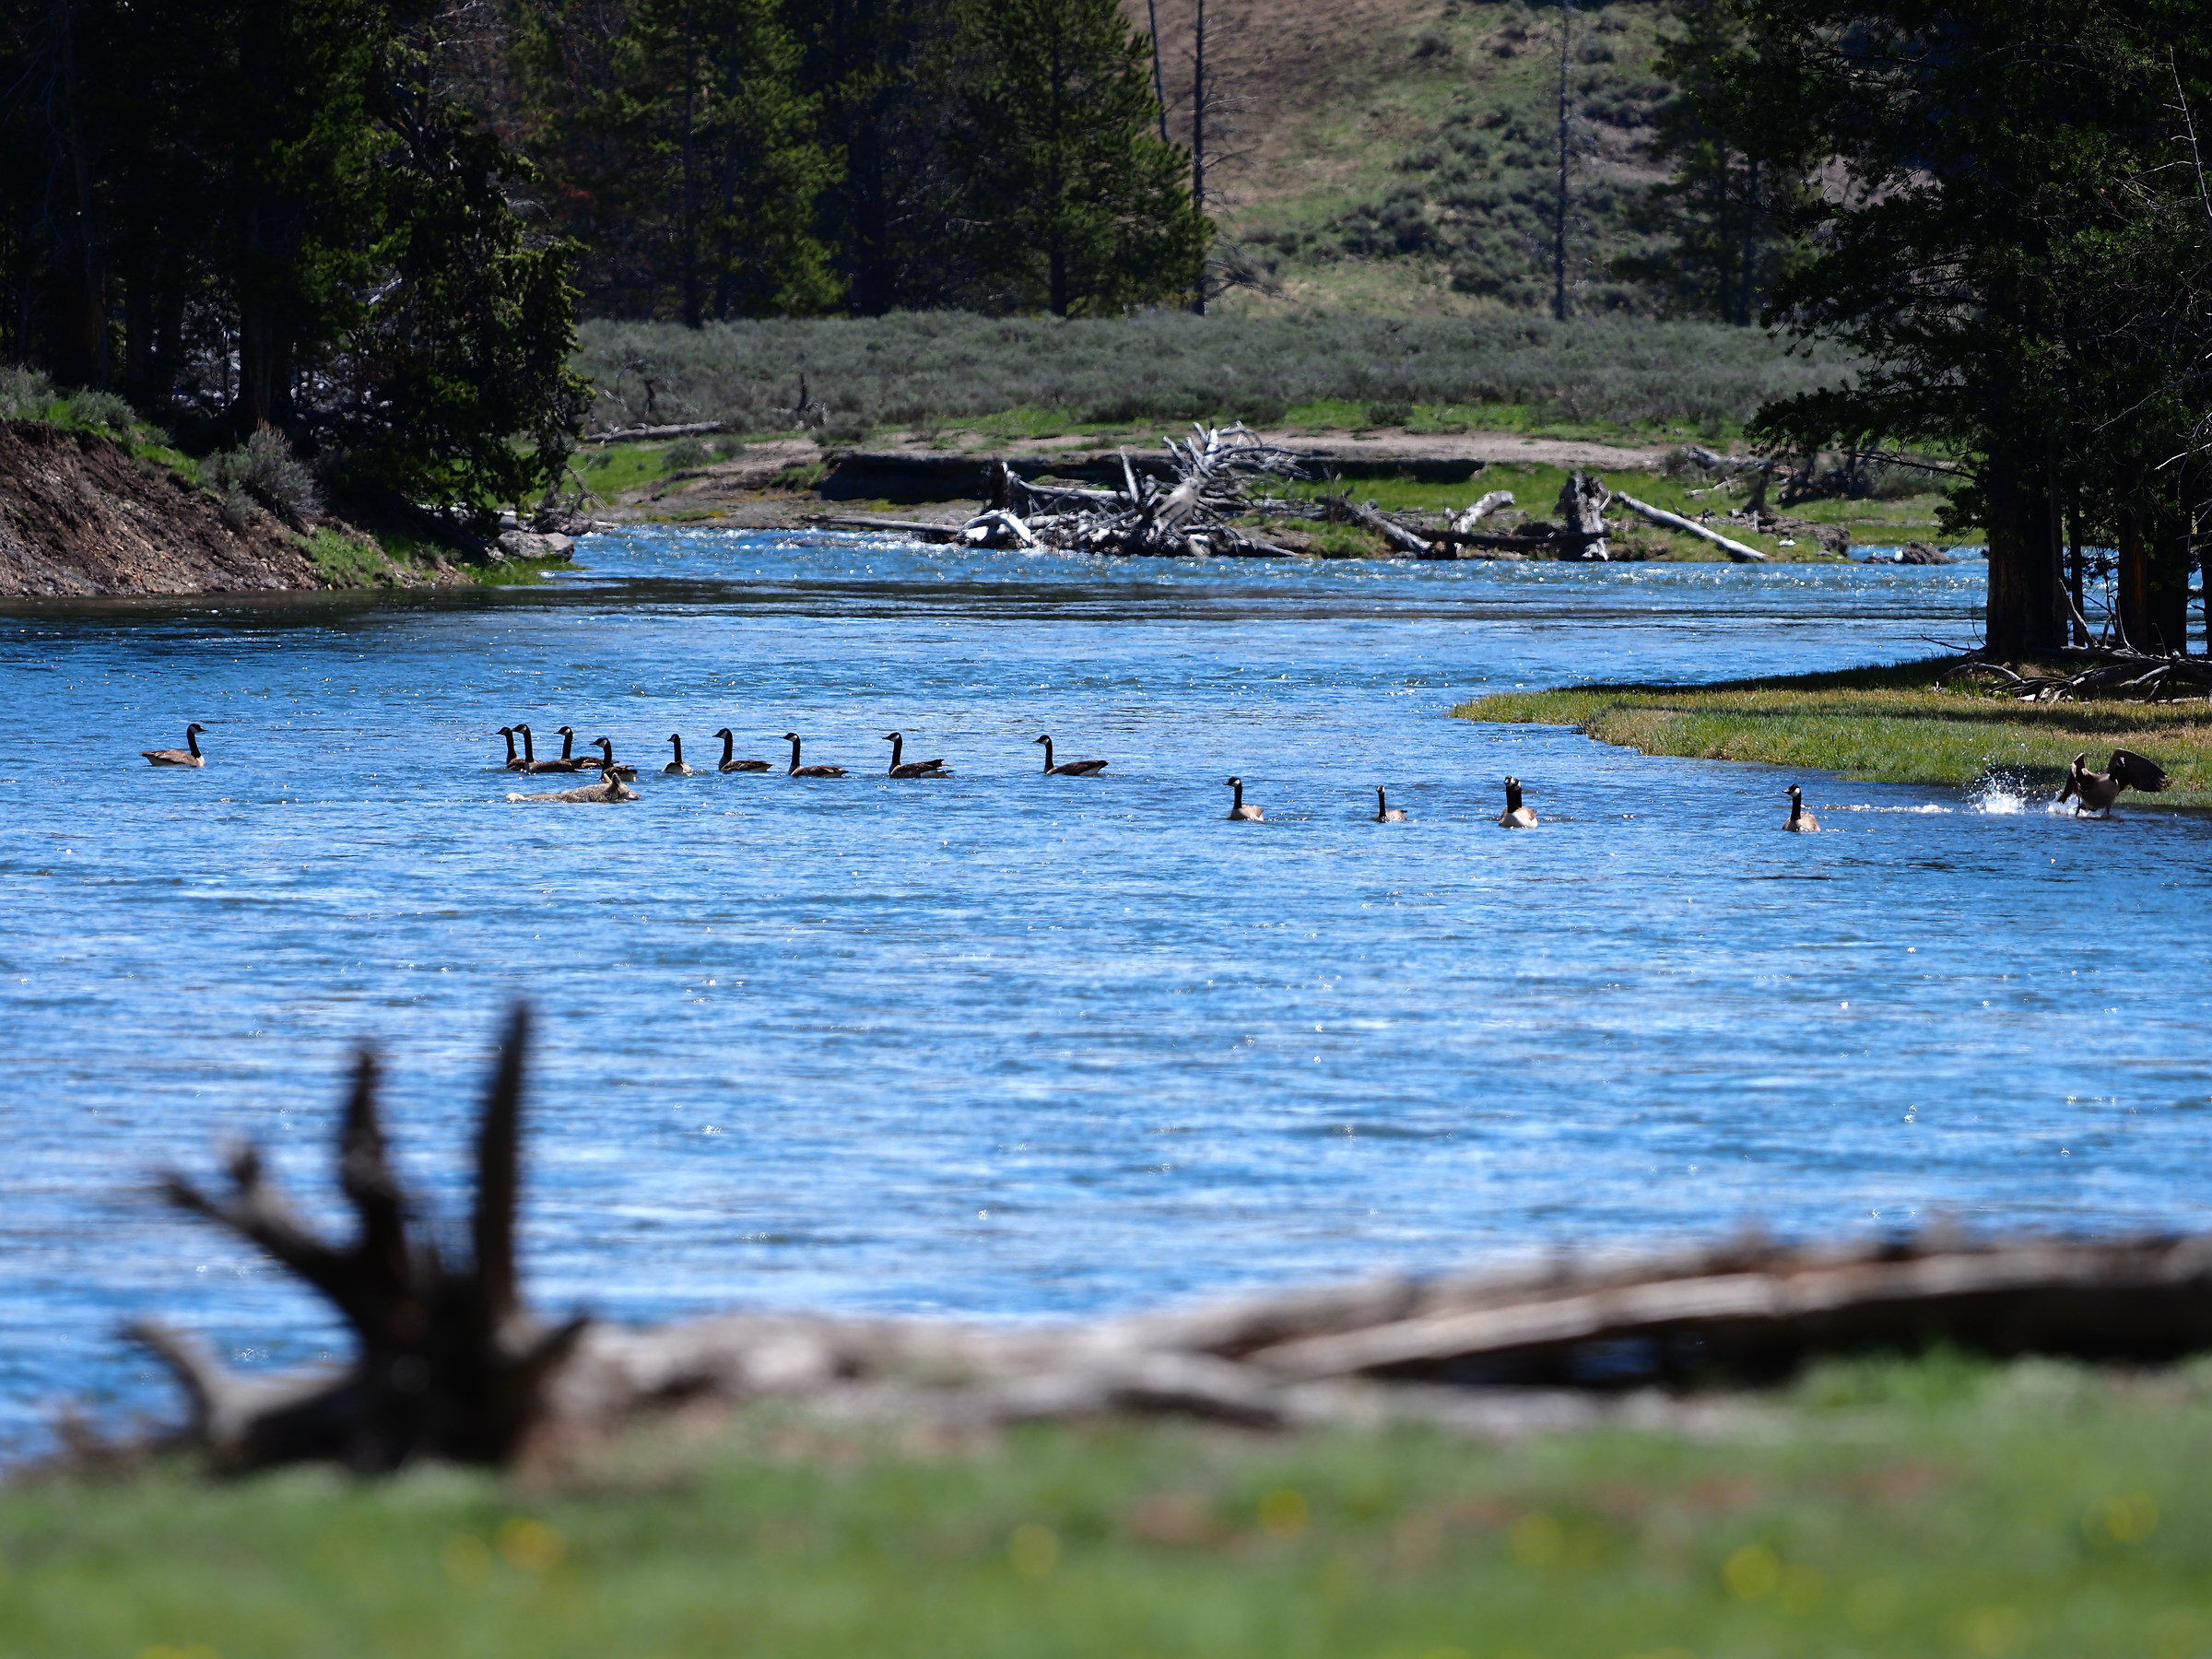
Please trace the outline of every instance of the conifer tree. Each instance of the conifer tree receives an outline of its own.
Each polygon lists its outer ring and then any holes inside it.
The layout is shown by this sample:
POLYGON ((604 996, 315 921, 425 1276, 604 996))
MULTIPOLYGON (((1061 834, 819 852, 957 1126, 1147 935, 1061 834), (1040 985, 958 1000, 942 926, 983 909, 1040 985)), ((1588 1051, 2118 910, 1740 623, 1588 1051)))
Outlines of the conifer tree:
POLYGON ((1112 314, 1136 304, 1187 300, 1200 280, 1212 230, 1190 194, 1188 155, 1157 137, 1159 109, 1150 81, 1148 50, 1112 0, 979 0, 967 10, 959 53, 966 80, 961 98, 962 119, 951 145, 977 253, 998 302, 1018 309, 1040 305, 1055 315, 1112 314))

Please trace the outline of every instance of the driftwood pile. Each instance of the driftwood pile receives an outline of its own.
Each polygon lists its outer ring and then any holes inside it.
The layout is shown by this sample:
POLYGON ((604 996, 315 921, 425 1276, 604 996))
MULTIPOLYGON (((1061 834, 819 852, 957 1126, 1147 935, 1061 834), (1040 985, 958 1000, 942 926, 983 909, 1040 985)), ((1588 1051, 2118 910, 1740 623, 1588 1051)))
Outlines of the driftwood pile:
POLYGON ((2212 658, 2141 652, 2124 647, 2077 647, 2040 652, 2041 665, 2013 665, 1973 654, 1960 664, 1960 671, 2025 702, 2056 702, 2099 698, 2171 702, 2212 693, 2212 658))
POLYGON ((520 1300, 513 1243, 525 1017, 509 1026, 481 1116, 475 1209, 466 1248, 449 1263, 395 1183, 376 1117, 374 1061, 360 1060, 338 1137, 339 1182, 358 1218, 359 1237, 341 1248, 316 1239, 268 1185, 250 1150, 231 1155, 232 1195, 217 1199, 172 1175, 170 1198, 244 1235, 331 1300, 354 1333, 359 1352, 344 1369, 265 1380, 229 1371, 194 1340, 148 1323, 135 1333, 176 1372, 193 1406, 189 1436, 228 1470, 315 1458, 374 1472, 423 1457, 496 1463, 513 1457, 536 1430, 604 1429, 640 1412, 699 1400, 801 1399, 825 1410, 950 1425, 1109 1412, 1174 1411, 1262 1427, 1418 1418, 1498 1433, 1591 1420, 1629 1402, 1682 1398, 1698 1384, 1771 1382, 1817 1355, 1947 1345, 2000 1356, 2041 1353, 2130 1362, 2162 1362, 2212 1346, 2212 1238, 1976 1241, 1931 1236, 1819 1250, 1752 1241, 1674 1254, 1553 1259, 1511 1271, 1370 1280, 1080 1325, 1023 1328, 935 1321, 742 1313, 646 1330, 535 1321, 520 1300))

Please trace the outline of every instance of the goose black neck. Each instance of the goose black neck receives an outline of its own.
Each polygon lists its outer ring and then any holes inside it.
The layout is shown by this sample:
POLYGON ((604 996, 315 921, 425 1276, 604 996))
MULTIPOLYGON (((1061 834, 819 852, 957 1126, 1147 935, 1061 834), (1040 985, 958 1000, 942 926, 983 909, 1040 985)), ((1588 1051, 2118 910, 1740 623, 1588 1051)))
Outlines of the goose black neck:
POLYGON ((724 749, 721 762, 725 765, 729 764, 734 758, 734 735, 726 732, 723 735, 724 749))
POLYGON ((524 740, 524 752, 525 760, 534 763, 535 758, 533 736, 530 728, 526 725, 519 725, 515 729, 524 740))
POLYGON ((187 734, 187 742, 189 752, 195 758, 200 758, 200 752, 197 746, 197 729, 188 725, 187 734))
POLYGON ((674 759, 677 764, 681 764, 683 760, 680 735, 672 735, 670 740, 674 753, 674 759))
POLYGON ((1044 771, 1048 773, 1052 771, 1054 763, 1053 757, 1053 745, 1049 736, 1042 739, 1044 749, 1044 771))
POLYGON ((892 746, 890 766, 893 771, 900 765, 902 753, 902 735, 892 734, 889 740, 892 746))

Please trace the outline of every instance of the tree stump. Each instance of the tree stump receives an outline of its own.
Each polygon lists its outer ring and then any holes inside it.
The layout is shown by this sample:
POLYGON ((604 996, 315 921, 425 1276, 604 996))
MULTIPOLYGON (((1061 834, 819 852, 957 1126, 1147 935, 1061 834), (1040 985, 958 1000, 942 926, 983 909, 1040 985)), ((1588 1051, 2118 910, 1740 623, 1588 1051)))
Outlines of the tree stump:
POLYGON ((378 1061, 366 1047, 359 1053, 337 1140, 338 1184, 359 1220, 357 1238, 341 1247, 319 1239, 265 1177, 259 1152, 245 1143, 229 1152, 229 1194, 210 1195, 173 1171, 161 1182, 171 1203, 238 1232, 329 1300, 356 1336, 359 1352, 350 1367, 265 1379, 230 1371, 198 1340, 152 1322, 137 1322, 128 1332, 171 1367, 191 1402, 190 1433, 219 1469, 241 1471, 290 1462, 334 1461, 365 1473, 390 1471, 422 1457, 495 1465, 509 1460, 543 1411, 548 1382, 589 1323, 580 1315, 549 1329, 532 1317, 518 1295, 514 1244, 524 1059, 530 1022, 526 1006, 512 1013, 483 1102, 477 1142, 475 1201, 465 1261, 450 1262, 393 1172, 377 1109, 378 1061))

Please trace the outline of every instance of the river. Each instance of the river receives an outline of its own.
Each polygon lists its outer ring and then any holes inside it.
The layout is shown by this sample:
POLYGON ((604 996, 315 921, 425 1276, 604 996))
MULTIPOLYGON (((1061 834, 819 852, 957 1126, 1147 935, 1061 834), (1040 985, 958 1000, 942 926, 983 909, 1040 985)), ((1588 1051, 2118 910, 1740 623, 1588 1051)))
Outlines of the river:
POLYGON ((1121 563, 663 527, 588 539, 577 572, 542 589, 47 608, 0 618, 1 1006, 15 1058, 0 1100, 0 1441, 28 1445, 55 1401, 165 1408, 167 1387, 113 1333, 126 1315, 155 1312, 217 1336, 242 1363, 297 1361, 331 1347, 321 1310, 247 1253, 148 1196, 157 1168, 210 1171, 218 1135, 256 1136, 305 1205, 331 1218, 328 1140, 348 1046, 379 1041, 406 1169, 451 1214, 487 1043, 509 998, 538 1007, 525 1260, 539 1305, 641 1320, 744 1304, 1027 1318, 1092 1313, 1271 1283, 1763 1227, 1826 1237, 1959 1220, 2088 1230, 2204 1225, 2212 1182, 2200 957, 2212 821, 2131 802, 2113 823, 2075 822, 2006 797, 1802 780, 1833 835, 1781 835, 1787 773, 1638 756, 1554 729, 1457 723, 1446 711, 1481 689, 1628 677, 1709 678, 1908 658, 1974 634, 1983 568, 1121 563), (622 808, 508 805, 506 774, 498 725, 611 735, 645 798, 622 808), (702 762, 721 725, 780 765, 787 728, 852 777, 655 776, 672 730, 702 762), (958 775, 911 783, 880 778, 891 728, 958 775), (206 724, 205 771, 148 770, 135 751, 178 743, 189 719, 206 724), (1509 771, 1546 821, 1533 835, 1492 826, 1509 771), (1100 779, 1038 776, 1041 731, 1069 758, 1110 757, 1100 779), (1267 821, 1223 822, 1233 771, 1267 821), (1413 821, 1371 823, 1377 782, 1413 821))

